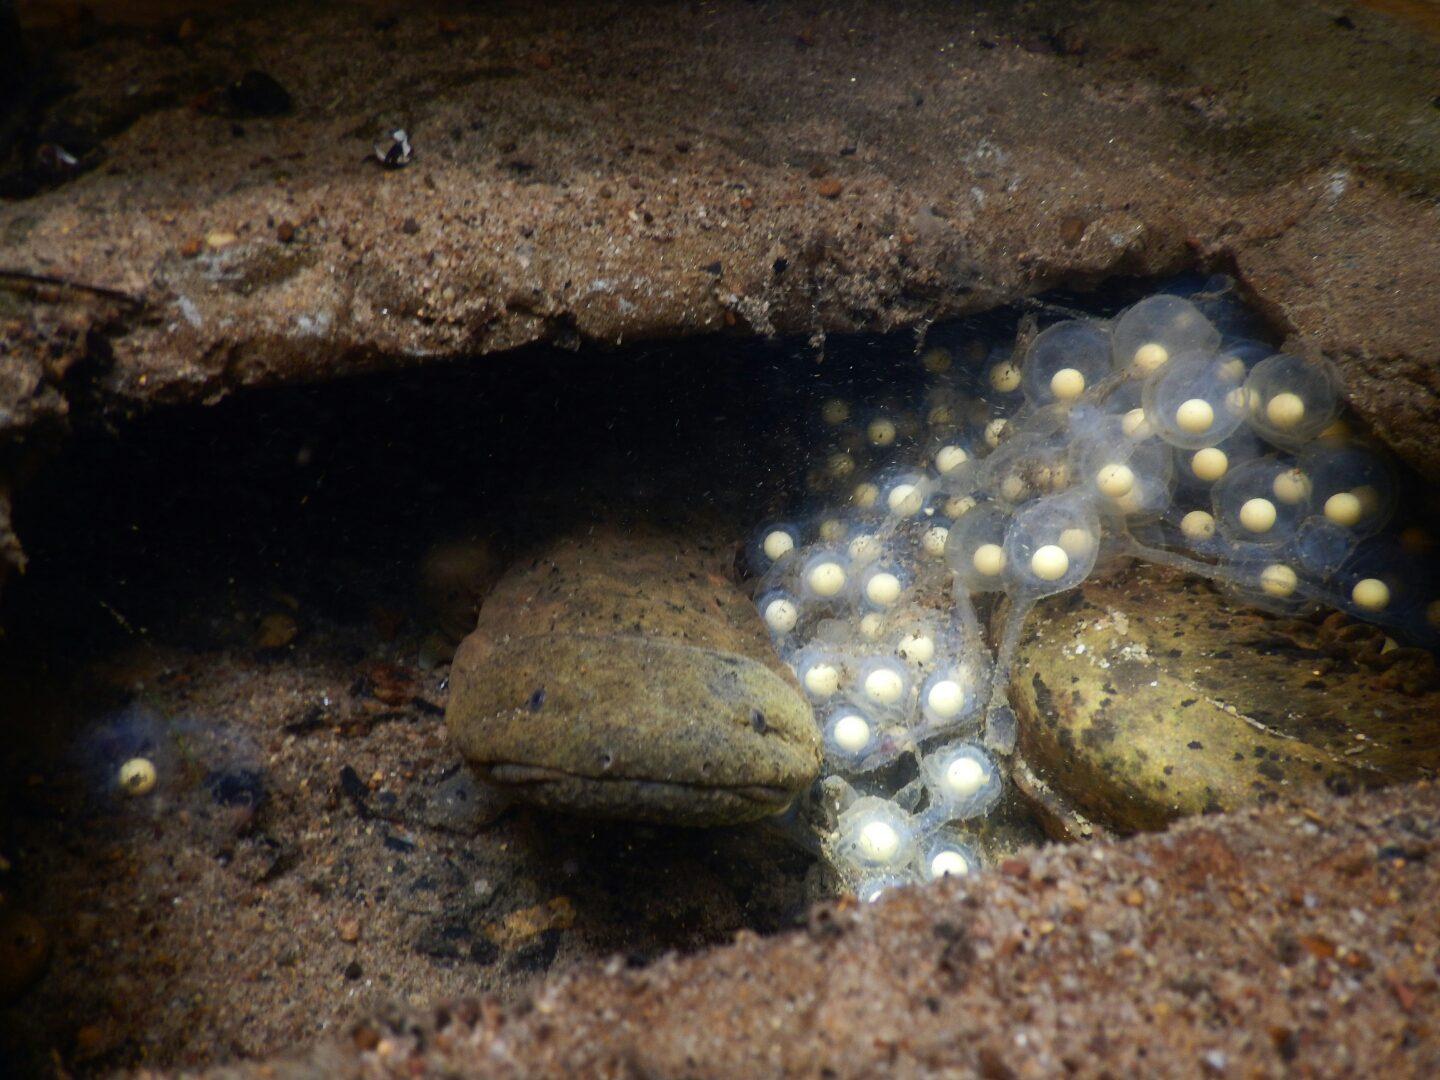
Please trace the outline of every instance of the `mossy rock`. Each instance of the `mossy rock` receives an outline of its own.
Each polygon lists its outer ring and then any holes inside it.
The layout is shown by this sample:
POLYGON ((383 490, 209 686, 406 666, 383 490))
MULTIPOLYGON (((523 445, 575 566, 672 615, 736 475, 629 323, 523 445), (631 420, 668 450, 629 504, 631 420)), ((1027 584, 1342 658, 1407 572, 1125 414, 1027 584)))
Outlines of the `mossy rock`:
POLYGON ((1205 582, 1155 566, 1085 583, 1084 587, 1040 604, 1026 622, 1010 693, 1020 722, 1020 752, 1054 831, 1070 834, 1087 819, 1122 832, 1161 828, 1179 817, 1303 797, 1319 788, 1340 792, 1433 775, 1440 766, 1440 700, 1433 657, 1421 650, 1395 647, 1378 628, 1335 616, 1305 620, 1279 618, 1227 599, 1205 582))

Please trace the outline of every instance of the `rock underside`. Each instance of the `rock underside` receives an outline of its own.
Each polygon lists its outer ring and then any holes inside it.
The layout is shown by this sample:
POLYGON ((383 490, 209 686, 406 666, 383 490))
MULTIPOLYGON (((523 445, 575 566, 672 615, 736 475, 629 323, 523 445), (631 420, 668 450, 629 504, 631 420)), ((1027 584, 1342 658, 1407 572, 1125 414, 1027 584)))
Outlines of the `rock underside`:
POLYGON ((106 34, 72 26, 32 84, 58 91, 12 143, 5 189, 32 195, 0 204, 0 269, 46 279, 6 276, 0 296, 0 437, 14 442, 48 419, 159 402, 210 401, 244 386, 334 378, 354 370, 477 357, 537 341, 574 345, 723 331, 808 334, 920 324, 1065 284, 1083 286, 1117 274, 1161 274, 1200 264, 1232 270, 1293 348, 1329 353, 1343 368, 1357 410, 1415 466, 1440 473, 1440 331, 1431 313, 1440 290, 1440 110, 1434 103, 1435 32, 1360 10, 1338 19, 1325 5, 1263 7, 1229 0, 1205 7, 1029 5, 1004 15, 946 3, 730 9, 573 4, 477 11, 461 5, 378 13, 363 6, 293 6, 167 23, 163 32, 106 34), (375 139, 400 127, 410 136, 410 163, 389 169, 375 159, 375 139), (241 80, 253 70, 279 81, 280 101, 241 80), (76 166, 38 168, 69 141, 76 166))

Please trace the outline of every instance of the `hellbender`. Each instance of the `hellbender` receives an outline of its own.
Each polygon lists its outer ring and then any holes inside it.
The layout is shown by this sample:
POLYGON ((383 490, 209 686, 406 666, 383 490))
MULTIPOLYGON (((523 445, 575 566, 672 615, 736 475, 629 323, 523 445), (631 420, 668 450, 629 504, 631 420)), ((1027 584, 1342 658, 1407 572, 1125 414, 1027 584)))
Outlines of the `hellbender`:
POLYGON ((481 778, 519 799, 552 809, 598 816, 698 826, 742 823, 781 811, 814 780, 820 765, 819 738, 812 715, 791 674, 773 651, 754 607, 732 582, 725 566, 733 550, 657 526, 602 525, 561 538, 512 565, 483 604, 476 629, 461 643, 453 662, 446 718, 452 737, 481 778))

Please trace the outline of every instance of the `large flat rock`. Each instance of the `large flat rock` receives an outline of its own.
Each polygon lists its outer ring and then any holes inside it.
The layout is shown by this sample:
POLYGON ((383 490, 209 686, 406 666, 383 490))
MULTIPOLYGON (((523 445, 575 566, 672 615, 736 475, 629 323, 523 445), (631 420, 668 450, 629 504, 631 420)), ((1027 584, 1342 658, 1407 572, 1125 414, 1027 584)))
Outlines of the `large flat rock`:
POLYGON ((172 23, 165 32, 78 35, 55 55, 72 88, 48 109, 46 124, 96 137, 100 164, 66 184, 0 207, 0 267, 118 290, 139 302, 51 287, 3 302, 0 431, 15 434, 72 406, 212 400, 236 388, 497 352, 532 342, 607 342, 725 330, 793 333, 894 328, 1105 275, 1164 273, 1198 261, 1233 269, 1295 347, 1332 354, 1344 369, 1357 407, 1416 466, 1440 474, 1440 210, 1440 114, 1432 81, 1440 47, 1425 31, 1368 11, 1224 1, 1208 5, 1029 5, 995 14, 954 3, 708 6, 559 3, 537 7, 406 6, 384 16, 362 5, 287 5, 172 23), (256 68, 277 78, 294 98, 290 116, 236 117, 223 87, 256 68), (389 171, 372 159, 375 136, 399 125, 411 134, 413 162, 389 171), (102 363, 74 364, 75 341, 102 363))

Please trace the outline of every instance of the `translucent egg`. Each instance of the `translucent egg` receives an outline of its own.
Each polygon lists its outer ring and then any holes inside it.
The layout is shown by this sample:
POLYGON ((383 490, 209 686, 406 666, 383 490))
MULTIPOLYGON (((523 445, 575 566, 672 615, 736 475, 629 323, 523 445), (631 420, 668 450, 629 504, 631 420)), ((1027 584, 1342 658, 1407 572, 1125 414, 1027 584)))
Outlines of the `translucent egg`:
POLYGON ((1353 530, 1338 524, 1323 515, 1311 515, 1300 522, 1292 546, 1297 562, 1309 577, 1326 581, 1342 567, 1356 547, 1358 536, 1353 530))
POLYGON ((1425 633, 1428 628, 1424 615, 1425 607, 1434 596, 1436 567, 1430 558, 1408 554, 1393 536, 1382 534, 1359 541, 1351 556, 1327 584, 1327 592, 1336 605, 1365 620, 1403 628, 1408 633, 1425 633))
POLYGON ((822 550, 810 556, 802 568, 800 578, 804 594, 822 601, 833 601, 843 596, 850 582, 851 562, 846 555, 830 550, 822 550))
POLYGON ((1181 520, 1180 529, 1185 538, 1193 543, 1199 543, 1210 540, 1215 534, 1216 528, 1215 517, 1210 513, 1202 510, 1191 510, 1185 514, 1181 520))
POLYGON ((803 543, 800 527, 792 522, 778 521, 768 523, 756 531, 749 546, 747 557, 750 564, 758 573, 765 573, 770 567, 793 553, 803 543))
POLYGON ((875 532, 863 531, 850 536, 845 549, 853 568, 862 568, 881 558, 885 553, 885 544, 875 532))
POLYGON ((942 809, 946 820, 957 821, 982 816, 994 807, 1003 793, 1003 782, 998 767, 986 751, 973 743, 959 742, 942 747, 923 757, 921 763, 921 776, 933 806, 942 809))
POLYGON ((1112 342, 1115 368, 1133 368, 1144 374, 1150 374, 1165 366, 1167 362, 1183 353, 1198 351, 1213 352, 1220 344, 1220 333, 1194 303, 1176 296, 1158 294, 1140 301, 1122 313, 1112 326, 1112 342))
POLYGON ((1271 492, 1276 500, 1288 505, 1307 504, 1311 497, 1313 485, 1309 477, 1302 468, 1295 466, 1276 473, 1271 484, 1271 492))
POLYGON ((886 623, 884 614, 877 611, 872 611, 865 614, 859 619, 858 628, 861 639, 868 641, 879 641, 886 632, 886 623))
POLYGON ((952 521, 961 518, 978 505, 978 500, 974 495, 966 494, 947 494, 937 504, 941 513, 952 521))
POLYGON ((1136 407, 1124 412, 1122 419, 1122 429, 1128 438, 1139 440, 1155 437, 1156 427, 1150 420, 1143 407, 1136 407))
POLYGON ((1272 563, 1266 565, 1261 572, 1259 578, 1260 587, 1265 594, 1275 598, 1288 598, 1294 594, 1299 585, 1299 577, 1293 568, 1283 563, 1272 563))
POLYGON ((1361 610, 1372 613, 1382 612, 1389 607, 1394 597, 1391 587, 1385 579, 1377 577, 1365 577, 1355 581, 1351 588, 1350 596, 1353 604, 1361 610))
POLYGON ((883 561, 866 568, 860 575, 860 592, 865 604, 875 609, 886 611, 895 608, 904 598, 911 583, 910 575, 896 563, 883 561))
POLYGON ((908 471, 890 475, 881 484, 881 502, 888 513, 896 517, 912 517, 921 513, 934 486, 932 480, 922 472, 908 471))
POLYGON ((980 704, 979 679, 967 665, 953 663, 940 668, 929 676, 921 686, 920 699, 922 713, 932 727, 939 729, 959 722, 974 713, 980 704))
POLYGON ((862 871, 902 866, 912 859, 916 843, 916 832, 910 815, 889 800, 867 795, 856 800, 839 815, 834 846, 836 859, 842 864, 862 871))
POLYGON ((909 877, 903 874, 882 874, 862 878, 855 886, 855 896, 862 902, 867 904, 876 902, 886 894, 896 889, 912 883, 909 877))
POLYGON ((1010 515, 994 503, 984 503, 977 506, 952 525, 946 544, 946 561, 969 591, 1000 591, 1008 586, 1007 563, 1004 548, 1005 534, 1010 515))
POLYGON ((878 727, 876 721, 863 707, 856 705, 846 705, 832 711, 823 724, 823 740, 827 753, 832 757, 848 763, 858 762, 874 748, 878 727))
POLYGON ((886 415, 880 415, 870 420, 866 428, 866 439, 872 447, 883 449, 894 445, 899 437, 899 427, 895 419, 886 415))
POLYGON ((756 602, 762 618, 772 635, 782 637, 792 632, 799 623, 801 615, 801 604, 795 597, 783 589, 775 589, 763 593, 756 602))
POLYGON ((1334 367, 1326 361, 1310 360, 1287 354, 1277 354, 1258 363, 1250 372, 1244 385, 1249 424, 1255 432, 1272 444, 1289 449, 1295 449, 1314 439, 1333 422, 1340 406, 1340 380, 1334 367))
POLYGON ((1291 462, 1275 457, 1265 457, 1244 464, 1232 470, 1212 488, 1213 513, 1219 529, 1232 542, 1272 545, 1287 543, 1295 535, 1299 522, 1307 515, 1305 501, 1291 503, 1274 496, 1275 481, 1292 467, 1291 462))
POLYGON ((922 626, 909 630, 902 635, 896 646, 896 653, 901 659, 918 666, 926 666, 934 659, 936 650, 936 634, 928 627, 922 626))
POLYGON ((1215 444, 1192 450, 1178 448, 1174 450, 1176 479, 1180 487, 1197 493, 1206 492, 1215 483, 1222 479, 1233 468, 1246 461, 1262 456, 1269 449, 1243 425, 1229 437, 1215 444))
POLYGON ((922 529, 920 536, 920 549, 924 555, 933 559, 943 558, 949 533, 949 522, 943 519, 929 521, 922 529))
POLYGON ((998 394, 1012 394, 1021 388, 1023 377, 1021 367, 1007 357, 992 364, 986 372, 985 382, 990 390, 998 394))
POLYGON ((923 370, 932 375, 944 374, 950 370, 955 360, 947 348, 937 346, 928 349, 921 355, 920 360, 923 370))
POLYGON ((814 701, 827 701, 836 695, 842 685, 845 669, 843 659, 833 650, 821 645, 811 644, 797 653, 792 663, 796 676, 808 696, 814 701))
POLYGON ((1312 504, 1329 520, 1363 537, 1376 533, 1388 523, 1394 513, 1398 498, 1398 486, 1394 470, 1388 459, 1380 453, 1358 444, 1338 446, 1318 444, 1305 448, 1298 465, 1310 479, 1312 504))
POLYGON ((1095 494, 1099 503, 1108 514, 1128 517, 1138 521, 1158 517, 1169 506, 1174 485, 1174 463, 1170 447, 1158 440, 1136 441, 1126 437, 1113 422, 1107 428, 1092 435, 1075 448, 1079 458, 1076 469, 1086 488, 1095 494))
POLYGON ((123 762, 118 771, 118 788, 126 795, 137 797, 147 795, 157 787, 158 775, 156 767, 148 758, 136 757, 123 762))
POLYGON ((971 459, 969 452, 964 446, 954 443, 943 443, 935 451, 932 458, 936 471, 943 476, 950 473, 971 459))
POLYGON ((861 510, 866 511, 874 509, 878 503, 880 492, 878 486, 870 481, 863 481, 853 487, 850 499, 852 505, 861 510))
POLYGON ((860 693, 867 704, 878 710, 892 713, 903 711, 908 707, 913 681, 908 666, 896 657, 886 656, 872 656, 862 661, 858 667, 856 680, 860 693))
POLYGON ((1027 400, 1037 406, 1078 401, 1087 390, 1099 384, 1112 369, 1110 334, 1104 324, 1093 320, 1067 320, 1050 326, 1032 341, 1023 363, 1023 389, 1027 400))
POLYGON ((846 450, 833 451, 826 457, 824 465, 825 472, 836 481, 848 480, 857 470, 858 464, 854 455, 846 450))
POLYGON ((969 845, 948 830, 940 830, 920 848, 919 855, 923 880, 932 881, 947 877, 962 878, 978 873, 983 865, 979 857, 969 845))
POLYGON ((1043 497, 1018 511, 1008 524, 1004 545, 1005 558, 1017 588, 1030 595, 1045 596, 1073 588, 1086 578, 1094 567, 1100 546, 1101 532, 1100 520, 1092 501, 1081 492, 1043 497))
POLYGON ((1006 437, 1010 427, 1010 421, 1002 417, 991 419, 984 427, 983 440, 986 446, 992 449, 999 447, 1006 437))
POLYGON ((1221 362, 1210 352, 1185 352, 1172 357, 1171 361, 1148 377, 1141 392, 1145 413, 1161 439, 1182 449, 1197 450, 1216 445, 1238 429, 1245 419, 1244 409, 1231 397, 1235 387, 1223 374, 1221 362))

